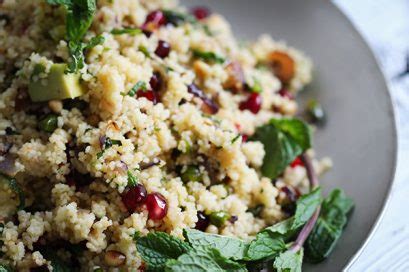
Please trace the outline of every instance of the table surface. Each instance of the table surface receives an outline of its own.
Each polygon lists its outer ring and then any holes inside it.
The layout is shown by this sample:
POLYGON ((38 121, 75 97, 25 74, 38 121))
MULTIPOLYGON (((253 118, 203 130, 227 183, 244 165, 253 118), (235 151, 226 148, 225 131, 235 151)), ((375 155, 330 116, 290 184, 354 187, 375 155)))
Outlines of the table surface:
POLYGON ((335 4, 345 12, 369 44, 378 60, 389 84, 396 115, 398 131, 398 160, 395 179, 388 204, 379 226, 357 261, 347 271, 361 271, 409 271, 409 217, 406 211, 409 207, 409 168, 406 164, 409 160, 409 73, 402 75, 407 67, 407 60, 409 56, 409 0, 334 0, 335 4))

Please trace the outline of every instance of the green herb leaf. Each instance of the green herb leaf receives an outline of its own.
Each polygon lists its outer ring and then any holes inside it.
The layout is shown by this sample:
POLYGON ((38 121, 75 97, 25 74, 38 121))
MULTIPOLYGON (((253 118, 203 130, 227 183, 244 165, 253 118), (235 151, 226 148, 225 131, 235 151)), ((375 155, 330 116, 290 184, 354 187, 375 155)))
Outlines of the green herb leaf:
POLYGON ((268 257, 272 257, 278 254, 282 251, 286 249, 286 246, 284 240, 284 236, 277 233, 273 233, 268 231, 263 231, 258 233, 256 237, 250 244, 247 250, 246 255, 246 260, 256 261, 257 260, 264 259, 268 257))
POLYGON ((203 59, 205 61, 209 62, 213 62, 217 63, 222 64, 225 62, 225 58, 222 57, 213 52, 207 51, 202 51, 195 49, 193 51, 193 56, 197 58, 203 59))
POLYGON ((116 35, 128 34, 133 36, 142 33, 142 30, 138 28, 125 28, 121 29, 113 29, 111 32, 111 34, 116 35))
POLYGON ((187 13, 184 13, 172 10, 162 10, 167 22, 176 26, 177 26, 183 23, 189 23, 196 24, 198 23, 195 17, 187 13))
POLYGON ((92 23, 93 19, 96 9, 96 0, 71 0, 72 4, 67 6, 68 10, 66 20, 67 34, 68 40, 76 43, 80 42, 88 30, 92 23))
POLYGON ((303 253, 303 249, 302 249, 297 252, 287 251, 283 253, 282 253, 275 259, 274 264, 274 268, 275 268, 277 272, 301 272, 302 270, 303 253))
POLYGON ((296 211, 294 216, 294 220, 291 228, 296 229, 302 226, 309 220, 320 204, 322 199, 321 196, 321 189, 322 188, 318 187, 317 188, 310 192, 310 193, 303 195, 297 200, 296 207, 296 211))
POLYGON ((183 234, 186 239, 194 249, 199 250, 208 247, 217 249, 224 257, 233 259, 234 260, 240 260, 244 258, 247 246, 245 242, 240 239, 212 234, 205 233, 197 230, 189 229, 184 229, 183 234))
POLYGON ((73 0, 47 0, 47 3, 51 5, 60 5, 60 4, 68 6, 72 5, 73 0))
POLYGON ((131 187, 135 187, 138 183, 138 177, 136 177, 136 176, 132 174, 132 172, 128 170, 127 172, 128 178, 128 186, 131 187))
POLYGON ((354 205, 352 199, 346 196, 344 192, 339 189, 334 189, 323 202, 320 215, 317 222, 307 240, 305 246, 307 259, 311 262, 319 262, 325 259, 331 253, 340 237, 344 228, 347 223, 347 214, 350 212, 354 205))
POLYGON ((311 135, 310 128, 303 121, 296 119, 272 119, 269 123, 257 128, 255 133, 251 140, 259 141, 263 143, 266 152, 261 169, 263 175, 272 179, 278 177, 293 160, 307 149, 311 147, 311 135))
POLYGON ((132 97, 136 94, 138 90, 146 91, 147 90, 147 86, 145 82, 141 81, 138 81, 131 89, 128 93, 127 95, 132 97))
POLYGON ((7 265, 0 264, 0 272, 14 272, 15 270, 9 266, 7 265))
POLYGON ((182 255, 176 260, 169 261, 166 265, 165 271, 175 271, 173 272, 186 271, 205 272, 210 271, 214 272, 235 271, 247 271, 244 265, 238 263, 230 260, 221 255, 219 251, 215 249, 210 249, 206 250, 189 251, 188 253, 182 255))
POLYGON ((311 148, 312 144, 312 137, 311 128, 304 122, 298 119, 292 118, 285 118, 281 119, 273 119, 269 122, 274 125, 278 129, 293 139, 297 144, 301 146, 302 150, 305 151, 310 148, 311 148))
POLYGON ((21 210, 25 208, 25 195, 23 191, 20 187, 16 180, 16 179, 3 175, 0 174, 0 181, 5 182, 10 188, 13 191, 18 195, 19 200, 19 204, 17 208, 17 210, 21 210))
POLYGON ((261 93, 263 91, 261 85, 260 81, 258 79, 254 78, 253 81, 253 86, 250 87, 250 90, 253 92, 257 93, 261 93))
POLYGON ((85 46, 85 49, 90 49, 96 46, 104 43, 105 42, 105 38, 101 35, 97 35, 99 36, 96 36, 92 38, 91 39, 85 46))
POLYGON ((166 233, 162 232, 155 232, 153 233, 149 233, 147 236, 139 238, 137 241, 137 249, 142 258, 148 265, 149 269, 163 269, 167 261, 174 259, 176 259, 181 255, 188 252, 191 248, 187 243, 166 233))
POLYGON ((268 231, 267 232, 280 234, 284 236, 289 236, 287 235, 292 234, 293 229, 292 228, 294 220, 294 217, 291 217, 287 219, 273 225, 264 229, 264 231, 268 231))

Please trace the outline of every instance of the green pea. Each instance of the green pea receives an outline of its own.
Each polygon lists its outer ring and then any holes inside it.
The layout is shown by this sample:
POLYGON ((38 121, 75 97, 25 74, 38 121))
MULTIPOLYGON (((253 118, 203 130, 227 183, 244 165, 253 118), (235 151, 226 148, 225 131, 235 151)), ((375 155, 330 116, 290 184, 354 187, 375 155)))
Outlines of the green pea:
POLYGON ((38 125, 39 129, 40 129, 46 132, 51 133, 58 127, 58 116, 54 114, 50 114, 48 115, 42 119, 40 121, 38 125))
POLYGON ((324 110, 322 106, 318 101, 314 100, 310 100, 307 105, 307 116, 310 122, 311 122, 318 125, 322 125, 325 123, 326 119, 325 111, 324 110))
POLYGON ((211 224, 215 225, 216 227, 220 227, 224 225, 226 221, 230 218, 230 216, 227 212, 221 211, 217 211, 219 212, 212 212, 209 216, 209 217, 211 224))
POLYGON ((186 169, 181 175, 182 181, 186 183, 190 181, 198 182, 202 181, 202 176, 200 172, 199 167, 194 165, 189 165, 186 169))

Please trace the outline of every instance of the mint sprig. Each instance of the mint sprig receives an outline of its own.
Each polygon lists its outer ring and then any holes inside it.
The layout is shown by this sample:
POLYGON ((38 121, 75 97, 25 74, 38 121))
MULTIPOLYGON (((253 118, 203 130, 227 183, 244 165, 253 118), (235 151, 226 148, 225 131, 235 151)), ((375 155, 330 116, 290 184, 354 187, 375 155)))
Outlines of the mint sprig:
POLYGON ((257 128, 255 134, 249 139, 255 141, 260 141, 264 146, 266 152, 261 169, 263 175, 272 179, 277 178, 293 160, 311 147, 311 132, 310 127, 299 119, 294 119, 287 118, 283 119, 273 119, 267 124, 257 128))

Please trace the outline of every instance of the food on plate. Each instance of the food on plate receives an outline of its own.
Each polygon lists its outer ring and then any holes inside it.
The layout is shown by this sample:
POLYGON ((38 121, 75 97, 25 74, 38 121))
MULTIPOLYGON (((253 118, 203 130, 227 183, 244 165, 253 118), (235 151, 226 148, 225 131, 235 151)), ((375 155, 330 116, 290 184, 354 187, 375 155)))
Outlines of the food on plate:
POLYGON ((318 262, 327 257, 340 237, 354 203, 338 188, 324 198, 317 177, 331 167, 330 158, 317 159, 312 148, 312 128, 297 117, 297 103, 293 98, 311 79, 312 62, 303 53, 265 35, 254 42, 240 43, 234 38, 229 25, 221 16, 203 7, 187 10, 171 0, 6 0, 0 2, 0 271, 235 271, 260 270, 265 267, 279 271, 300 271, 304 254, 309 261, 318 262))

